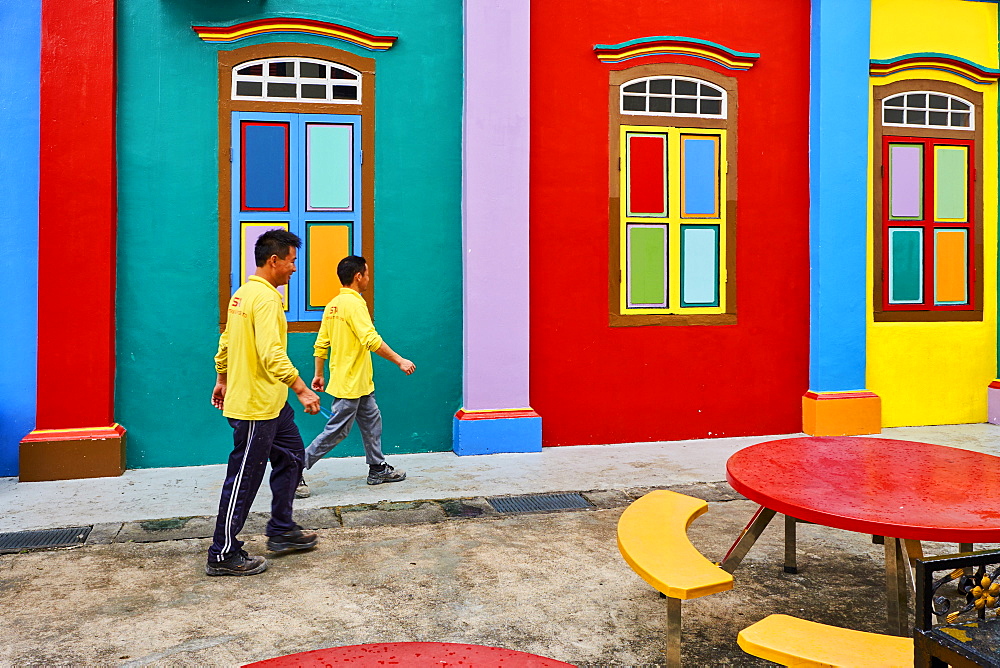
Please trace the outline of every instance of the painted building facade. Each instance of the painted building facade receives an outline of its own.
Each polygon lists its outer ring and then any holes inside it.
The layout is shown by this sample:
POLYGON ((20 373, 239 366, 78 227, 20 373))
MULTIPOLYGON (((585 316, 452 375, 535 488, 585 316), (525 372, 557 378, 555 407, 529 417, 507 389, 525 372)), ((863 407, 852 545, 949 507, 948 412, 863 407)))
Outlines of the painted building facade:
MULTIPOLYGON (((374 278, 369 304, 381 334, 420 368, 411 378, 375 363, 387 454, 450 450, 460 454, 536 451, 551 446, 806 432, 815 434, 874 433, 886 426, 987 421, 997 370, 997 3, 971 0, 785 0, 633 3, 627 13, 613 0, 370 2, 275 1, 95 0, 85 5, 43 0, 0 9, 7 60, 19 66, 0 100, 0 122, 13 141, 0 150, 0 170, 16 195, 0 217, 5 233, 27 240, 29 261, 8 258, 8 275, 19 277, 1 336, 11 361, 0 379, 0 474, 34 480, 119 474, 125 468, 221 463, 229 451, 229 428, 207 401, 215 347, 229 294, 252 270, 247 251, 263 228, 285 226, 305 239, 298 273, 286 291, 290 357, 308 375, 318 314, 338 285, 331 268, 348 251, 368 256, 374 278)), ((299 416, 305 438, 321 428, 322 418, 299 416)), ((335 456, 361 454, 355 435, 335 456)))

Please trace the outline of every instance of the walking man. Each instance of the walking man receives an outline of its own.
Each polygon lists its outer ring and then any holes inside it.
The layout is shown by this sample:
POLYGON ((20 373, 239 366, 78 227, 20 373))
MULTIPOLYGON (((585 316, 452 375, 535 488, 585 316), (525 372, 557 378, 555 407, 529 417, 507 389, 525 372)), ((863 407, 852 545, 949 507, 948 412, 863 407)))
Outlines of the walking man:
POLYGON ((302 240, 284 229, 272 229, 261 235, 255 243, 256 272, 233 296, 229 304, 226 327, 221 336, 215 361, 218 377, 212 396, 212 404, 223 412, 233 429, 234 448, 229 458, 226 480, 223 486, 213 544, 209 549, 206 570, 207 575, 254 575, 267 569, 267 560, 260 556, 250 557, 242 548, 244 543, 237 539, 263 478, 267 462, 271 463, 270 487, 272 494, 271 517, 266 527, 267 547, 273 551, 310 549, 318 543, 316 533, 306 533, 292 520, 292 505, 303 465, 303 442, 294 420, 294 412, 287 400, 289 387, 295 392, 306 413, 315 414, 319 409, 319 398, 302 380, 287 355, 287 326, 279 287, 286 285, 294 272, 297 252, 302 240))
MULTIPOLYGON (((338 263, 337 273, 343 287, 326 307, 314 347, 315 376, 311 384, 312 389, 326 392, 334 397, 329 420, 323 430, 306 449, 305 468, 310 468, 348 435, 356 419, 360 428, 369 471, 366 484, 372 485, 405 480, 406 474, 386 463, 381 448, 382 421, 379 409, 375 400, 371 351, 397 365, 407 376, 415 372, 415 365, 392 350, 376 332, 362 294, 371 282, 366 258, 350 255, 338 263), (330 383, 325 383, 325 362, 329 355, 330 383)), ((301 498, 310 494, 303 478, 296 494, 301 498)))

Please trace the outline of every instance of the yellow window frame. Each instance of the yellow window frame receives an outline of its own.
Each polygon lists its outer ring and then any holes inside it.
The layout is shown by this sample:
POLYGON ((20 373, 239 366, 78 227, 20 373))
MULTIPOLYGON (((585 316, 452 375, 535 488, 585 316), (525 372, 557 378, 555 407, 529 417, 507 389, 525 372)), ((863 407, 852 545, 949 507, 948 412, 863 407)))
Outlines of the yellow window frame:
POLYGON ((688 128, 642 125, 621 125, 619 138, 620 164, 619 174, 620 184, 619 238, 621 279, 620 284, 619 313, 624 315, 675 314, 726 314, 727 254, 727 131, 723 129, 688 128), (627 229, 629 224, 661 224, 667 227, 668 263, 665 279, 667 283, 667 308, 628 307, 627 229), (651 135, 658 134, 667 136, 667 217, 630 216, 628 212, 627 152, 628 146, 627 138, 630 133, 651 135), (717 224, 719 228, 718 288, 720 305, 708 307, 682 307, 680 286, 681 272, 681 225, 695 225, 700 224, 717 224), (681 137, 686 135, 705 135, 719 138, 718 161, 718 216, 709 218, 704 216, 680 217, 681 189, 681 137))

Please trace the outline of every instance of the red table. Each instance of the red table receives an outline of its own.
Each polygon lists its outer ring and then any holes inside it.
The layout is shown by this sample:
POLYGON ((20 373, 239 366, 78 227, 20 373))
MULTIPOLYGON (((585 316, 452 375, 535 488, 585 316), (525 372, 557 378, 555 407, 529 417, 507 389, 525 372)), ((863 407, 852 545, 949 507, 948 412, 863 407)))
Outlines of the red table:
POLYGON ((805 437, 763 442, 738 451, 727 461, 727 480, 736 491, 761 505, 720 565, 731 574, 777 512, 786 516, 786 571, 794 572, 795 520, 885 537, 887 591, 889 595, 889 621, 892 631, 907 636, 905 579, 910 557, 920 555, 920 541, 956 542, 962 551, 972 550, 972 543, 1000 543, 1000 505, 991 490, 1000 476, 1000 457, 951 447, 891 439, 848 437, 805 437))
POLYGON ((387 666, 398 666, 402 668, 487 668, 505 667, 510 668, 575 668, 571 664, 531 654, 507 649, 474 645, 436 642, 401 642, 357 645, 324 649, 289 655, 248 664, 244 668, 254 667, 261 668, 318 668, 333 665, 369 666, 383 668, 387 666))

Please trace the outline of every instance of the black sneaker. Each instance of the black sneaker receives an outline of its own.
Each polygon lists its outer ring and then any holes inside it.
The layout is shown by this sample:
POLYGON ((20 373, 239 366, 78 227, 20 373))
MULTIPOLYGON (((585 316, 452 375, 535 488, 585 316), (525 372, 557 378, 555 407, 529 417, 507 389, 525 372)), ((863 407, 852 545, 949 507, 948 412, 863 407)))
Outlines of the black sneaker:
POLYGON ((367 479, 367 484, 370 485, 403 481, 406 477, 406 471, 398 470, 386 463, 382 463, 381 467, 369 467, 369 473, 367 479))
POLYGON ((303 550, 315 547, 318 541, 318 537, 316 533, 304 533, 301 527, 298 526, 291 531, 274 536, 268 537, 267 544, 268 549, 275 552, 279 552, 291 550, 303 550))
POLYGON ((298 485, 295 491, 295 499, 302 499, 310 497, 310 491, 304 479, 304 476, 302 476, 298 485))
POLYGON ((229 575, 238 576, 255 575, 263 572, 268 568, 267 560, 261 556, 250 557, 243 549, 220 562, 207 562, 205 571, 208 576, 220 576, 229 575))

